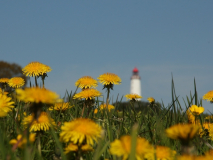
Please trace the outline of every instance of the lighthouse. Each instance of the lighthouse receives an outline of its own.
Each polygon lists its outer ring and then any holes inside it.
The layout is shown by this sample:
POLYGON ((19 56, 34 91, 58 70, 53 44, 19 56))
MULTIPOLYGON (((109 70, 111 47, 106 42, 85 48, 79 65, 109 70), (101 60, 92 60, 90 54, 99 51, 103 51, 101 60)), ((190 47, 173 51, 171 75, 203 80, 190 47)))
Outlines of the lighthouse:
POLYGON ((137 95, 142 96, 141 93, 141 83, 140 79, 141 79, 139 75, 139 70, 135 67, 132 72, 131 80, 130 85, 130 93, 133 94, 139 94, 137 95))

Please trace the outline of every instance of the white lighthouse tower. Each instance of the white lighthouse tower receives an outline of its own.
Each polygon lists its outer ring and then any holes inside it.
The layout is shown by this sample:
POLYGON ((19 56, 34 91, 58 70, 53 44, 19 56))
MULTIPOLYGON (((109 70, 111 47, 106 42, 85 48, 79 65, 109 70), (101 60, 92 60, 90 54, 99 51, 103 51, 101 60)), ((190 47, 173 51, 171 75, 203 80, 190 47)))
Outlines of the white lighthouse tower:
MULTIPOLYGON (((138 69, 136 67, 133 69, 133 73, 131 77, 130 88, 130 94, 139 94, 137 95, 142 96, 141 93, 141 84, 140 77, 138 73, 139 73, 138 69)), ((139 98, 138 100, 140 100, 139 98)))

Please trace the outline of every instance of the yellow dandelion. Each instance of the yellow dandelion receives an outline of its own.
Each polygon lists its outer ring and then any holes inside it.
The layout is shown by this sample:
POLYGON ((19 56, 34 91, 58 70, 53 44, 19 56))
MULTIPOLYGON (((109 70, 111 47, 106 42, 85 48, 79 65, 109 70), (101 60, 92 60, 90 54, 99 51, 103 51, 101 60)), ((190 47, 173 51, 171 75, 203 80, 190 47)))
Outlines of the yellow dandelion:
POLYGON ((213 158, 213 149, 210 150, 205 153, 205 155, 210 156, 212 156, 213 158))
POLYGON ((99 137, 100 139, 102 132, 102 130, 100 126, 90 119, 80 118, 79 118, 69 122, 65 122, 63 126, 61 127, 60 140, 67 143, 68 142, 72 142, 75 144, 81 144, 84 142, 86 142, 86 144, 90 144, 92 145, 95 143, 92 141, 96 141, 96 143, 99 137))
POLYGON ((213 124, 211 123, 206 123, 206 122, 202 124, 202 127, 200 123, 199 124, 200 130, 199 128, 199 133, 200 137, 201 137, 206 134, 207 135, 209 135, 209 138, 212 139, 213 138, 211 132, 211 131, 213 128, 213 124))
POLYGON ((83 89, 91 88, 95 88, 99 85, 98 84, 97 80, 96 80, 89 76, 85 76, 81 78, 77 80, 78 81, 74 84, 77 86, 83 89))
POLYGON ((177 156, 177 160, 197 160, 197 156, 192 155, 188 155, 184 154, 186 155, 181 155, 177 156))
POLYGON ((196 155, 195 160, 212 160, 212 156, 202 155, 198 156, 197 157, 196 155))
POLYGON ((44 88, 34 87, 30 88, 25 88, 24 90, 22 89, 16 89, 17 97, 20 100, 26 102, 31 102, 40 103, 38 102, 44 103, 55 104, 53 103, 60 102, 61 100, 60 98, 59 100, 59 95, 57 94, 56 93, 44 88))
POLYGON ((98 109, 97 108, 94 110, 94 114, 97 114, 98 113, 98 109))
POLYGON ((41 75, 46 74, 46 73, 51 71, 52 70, 51 67, 50 67, 47 65, 43 64, 41 71, 41 75))
POLYGON ((193 105, 189 108, 191 112, 195 115, 199 115, 204 112, 204 108, 202 107, 198 107, 197 105, 193 105))
POLYGON ((136 151, 136 158, 140 160, 144 158, 142 157, 144 157, 146 153, 151 152, 149 151, 153 148, 152 146, 145 138, 139 137, 137 138, 136 151))
POLYGON ((41 113, 37 120, 34 119, 34 115, 33 114, 26 117, 24 119, 22 124, 26 127, 28 127, 29 124, 31 124, 30 128, 30 132, 37 131, 43 131, 41 130, 45 131, 49 130, 51 125, 56 126, 56 125, 53 119, 51 117, 50 118, 46 112, 41 112, 41 113))
MULTIPOLYGON (((116 108, 112 105, 108 104, 108 110, 109 112, 114 109, 116 108)), ((106 104, 101 104, 99 107, 100 110, 102 110, 106 108, 106 104)))
POLYGON ((0 94, 0 117, 4 117, 7 116, 8 112, 10 112, 14 106, 13 107, 14 102, 11 101, 11 98, 6 96, 7 95, 0 94))
POLYGON ((74 107, 72 106, 71 106, 69 102, 58 102, 60 103, 55 103, 54 106, 50 107, 49 110, 55 110, 60 111, 64 111, 68 109, 74 107))
POLYGON ((74 143, 69 143, 65 149, 63 150, 65 150, 65 154, 69 153, 70 152, 77 151, 78 149, 78 145, 72 144, 74 143))
POLYGON ((210 128, 211 126, 212 128, 213 124, 211 123, 204 123, 202 124, 204 129, 209 130, 210 128))
MULTIPOLYGON (((65 154, 70 153, 68 152, 78 151, 78 145, 72 144, 74 143, 69 143, 67 147, 65 149, 65 154)), ((88 144, 83 145, 81 147, 81 151, 85 151, 83 152, 89 151, 93 151, 93 148, 88 144)))
MULTIPOLYGON (((209 154, 207 154, 203 156, 202 155, 203 159, 202 158, 199 160, 212 160, 213 154, 211 153, 209 154)), ((200 159, 195 159, 198 160, 200 159)), ((211 150, 210 149, 210 151, 211 151, 211 150)))
POLYGON ((154 103, 155 101, 156 100, 152 97, 148 97, 147 99, 149 102, 150 103, 154 103))
POLYGON ((82 146, 81 149, 81 150, 85 152, 89 151, 93 151, 93 149, 91 145, 87 144, 86 144, 82 146))
POLYGON ((0 78, 0 83, 8 83, 9 79, 10 78, 0 78))
POLYGON ((208 129, 209 137, 213 142, 213 123, 210 123, 208 127, 210 127, 208 129))
POLYGON ((134 101, 135 100, 142 98, 142 96, 140 96, 137 94, 128 94, 124 96, 128 99, 127 100, 129 99, 134 101))
POLYGON ((195 117, 191 112, 189 109, 186 111, 188 119, 188 123, 193 124, 195 124, 195 117))
MULTIPOLYGON (((131 151, 131 136, 127 135, 123 136, 119 139, 114 140, 110 145, 110 153, 119 157, 123 157, 123 160, 126 160, 128 158, 131 151)), ((144 155, 152 148, 148 141, 146 139, 138 137, 136 143, 136 159, 138 160, 143 159, 144 155)))
POLYGON ((92 88, 90 89, 86 89, 81 91, 81 92, 74 95, 73 99, 87 99, 85 100, 90 99, 94 99, 96 97, 101 97, 102 93, 97 90, 92 88))
POLYGON ((204 118, 207 120, 213 120, 213 116, 208 116, 204 118))
MULTIPOLYGON (((17 139, 13 139, 9 141, 11 142, 8 142, 12 145, 18 144, 18 148, 24 148, 27 142, 27 141, 26 137, 23 137, 23 136, 19 134, 17 137, 17 139)), ((30 133, 29 138, 29 142, 31 142, 31 143, 35 141, 36 134, 34 133, 30 133)))
POLYGON ((173 160, 177 152, 176 151, 171 149, 167 147, 161 146, 160 148, 160 146, 156 148, 156 153, 158 160, 161 160, 165 158, 168 160, 173 160))
POLYGON ((19 88, 23 86, 25 83, 24 79, 20 77, 14 77, 12 78, 8 81, 8 85, 11 87, 15 88, 19 88))
POLYGON ((122 136, 119 141, 119 139, 114 140, 110 145, 110 153, 113 155, 115 155, 119 157, 123 157, 123 160, 127 159, 131 151, 131 137, 129 136, 122 136))
POLYGON ((155 150, 153 147, 152 151, 147 152, 145 155, 145 159, 148 160, 155 160, 155 156, 156 156, 156 160, 174 160, 176 153, 176 151, 170 149, 170 148, 163 146, 156 146, 155 150))
POLYGON ((39 62, 32 62, 30 63, 22 69, 24 75, 29 76, 40 76, 46 73, 51 71, 52 69, 48 66, 39 62))
POLYGON ((203 99, 208 101, 213 102, 213 90, 210 91, 205 94, 204 93, 203 99))
POLYGON ((212 156, 206 156, 208 155, 203 156, 203 155, 198 156, 194 155, 185 154, 183 155, 176 156, 178 157, 175 159, 180 160, 212 160, 212 156))
POLYGON ((101 75, 96 79, 99 79, 99 82, 103 84, 104 85, 110 85, 117 84, 115 85, 121 84, 121 80, 120 77, 115 74, 111 73, 106 73, 101 75))
POLYGON ((183 141, 187 141, 194 138, 197 133, 198 133, 199 127, 198 125, 190 124, 178 124, 174 125, 167 129, 166 130, 167 137, 171 138, 172 139, 178 139, 183 141))

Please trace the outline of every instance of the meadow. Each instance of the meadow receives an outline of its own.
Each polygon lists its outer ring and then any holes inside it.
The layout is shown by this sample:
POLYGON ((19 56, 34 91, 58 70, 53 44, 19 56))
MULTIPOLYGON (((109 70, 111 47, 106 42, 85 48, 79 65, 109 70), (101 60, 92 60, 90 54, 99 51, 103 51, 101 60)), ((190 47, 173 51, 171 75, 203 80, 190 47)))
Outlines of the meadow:
POLYGON ((111 73, 104 73, 95 79, 87 75, 78 79, 75 84, 76 86, 76 91, 66 92, 65 98, 60 98, 58 94, 46 88, 45 87, 45 79, 52 68, 39 62, 31 62, 22 69, 24 75, 35 78, 28 88, 23 88, 24 82, 23 78, 17 77, 10 78, 4 77, 0 78, 0 82, 3 86, 0 91, 0 159, 15 160, 29 160, 33 159, 50 160, 123 160, 127 159, 132 160, 189 160, 205 159, 209 160, 213 158, 213 116, 210 114, 203 114, 205 106, 202 106, 202 100, 213 102, 213 91, 209 91, 201 98, 197 96, 196 83, 194 79, 194 91, 184 97, 184 107, 180 102, 180 98, 176 95, 173 79, 171 90, 172 98, 171 103, 166 107, 163 102, 156 102, 153 96, 142 100, 147 102, 145 104, 137 100, 143 98, 135 94, 128 94, 119 99, 113 101, 110 95, 111 89, 116 90, 116 85, 122 85, 122 81, 118 75, 111 73), (99 85, 103 85, 103 90, 99 91, 95 89, 99 85), (129 101, 124 105, 121 98, 125 98, 129 101), (107 97, 104 99, 101 92, 107 92, 107 97), (37 79, 42 79, 42 84, 38 84, 37 79), (11 92, 7 92, 8 88, 12 88, 11 92))

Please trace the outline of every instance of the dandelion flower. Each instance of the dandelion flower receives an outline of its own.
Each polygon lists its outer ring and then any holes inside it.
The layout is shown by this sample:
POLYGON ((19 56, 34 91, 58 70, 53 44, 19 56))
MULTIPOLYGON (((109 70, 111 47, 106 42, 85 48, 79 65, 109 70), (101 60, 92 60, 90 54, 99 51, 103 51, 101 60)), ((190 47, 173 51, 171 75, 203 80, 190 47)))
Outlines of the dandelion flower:
POLYGON ((213 116, 208 116, 204 118, 207 120, 213 120, 213 116))
POLYGON ((189 140, 194 138, 197 133, 198 133, 199 127, 198 125, 190 124, 177 124, 175 125, 174 125, 167 129, 166 130, 167 137, 171 138, 172 139, 178 139, 182 141, 189 141, 189 140))
POLYGON ((134 101, 138 99, 142 98, 142 96, 140 96, 137 94, 128 94, 124 96, 128 99, 127 100, 129 99, 134 101))
POLYGON ((131 137, 129 136, 122 136, 119 141, 118 139, 117 139, 113 141, 110 145, 111 146, 110 149, 110 153, 113 155, 115 155, 119 157, 123 156, 123 160, 127 159, 131 151, 131 137))
POLYGON ((208 101, 213 102, 213 90, 210 91, 205 94, 204 93, 203 99, 208 101))
MULTIPOLYGON (((22 135, 19 134, 17 137, 17 139, 13 139, 9 141, 11 142, 8 142, 12 145, 14 145, 18 143, 18 148, 24 148, 27 142, 27 141, 26 137, 23 137, 22 139, 22 135)), ((29 135, 29 142, 31 142, 31 143, 35 141, 35 138, 36 134, 32 133, 29 135)))
POLYGON ((209 124, 208 128, 209 127, 208 129, 209 137, 213 142, 213 124, 211 124, 213 123, 209 124))
POLYGON ((25 83, 24 79, 20 77, 15 77, 11 78, 8 82, 8 84, 10 87, 17 88, 22 87, 25 83))
MULTIPOLYGON (((70 152, 77 151, 78 149, 78 145, 76 145, 72 143, 70 143, 65 149, 65 154, 69 153, 70 152)), ((93 149, 90 145, 86 144, 81 146, 81 150, 85 152, 86 151, 93 151, 93 149)))
POLYGON ((47 65, 43 64, 41 71, 41 75, 46 74, 46 73, 51 71, 52 70, 51 67, 50 67, 47 65))
POLYGON ((97 90, 92 88, 90 89, 86 89, 81 91, 81 92, 74 95, 73 99, 87 99, 85 100, 90 99, 94 99, 96 97, 100 97, 102 95, 101 92, 100 92, 97 90))
POLYGON ((49 110, 55 110, 60 111, 64 111, 68 109, 74 107, 72 106, 71 106, 69 102, 63 102, 65 103, 62 102, 58 102, 60 103, 55 103, 54 106, 50 107, 49 110))
POLYGON ((99 79, 99 82, 103 84, 105 89, 106 88, 107 88, 108 85, 112 90, 113 88, 114 83, 116 85, 117 85, 121 84, 121 80, 120 77, 115 74, 111 73, 106 73, 101 75, 96 79, 99 79))
POLYGON ((24 75, 29 76, 39 76, 41 74, 42 70, 42 68, 43 64, 39 62, 32 62, 30 63, 22 69, 24 75))
POLYGON ((49 130, 51 125, 56 126, 56 125, 53 119, 49 117, 47 113, 45 112, 41 112, 41 113, 37 120, 34 119, 34 115, 33 114, 28 116, 24 118, 23 123, 23 124, 26 128, 29 124, 31 124, 30 128, 30 132, 37 131, 43 131, 41 130, 45 131, 49 130))
POLYGON ((147 99, 149 102, 150 103, 154 103, 155 101, 156 100, 152 97, 148 97, 147 99))
MULTIPOLYGON (((123 157, 123 160, 126 160, 128 157, 131 151, 131 136, 127 135, 123 136, 119 139, 114 140, 110 145, 110 153, 119 157, 123 157)), ((147 140, 143 138, 139 138, 138 136, 136 144, 136 159, 138 160, 143 159, 143 157, 151 148, 151 146, 147 140)))
POLYGON ((198 160, 198 157, 194 155, 189 155, 186 154, 182 155, 177 156, 177 158, 175 159, 180 160, 198 160))
POLYGON ((145 138, 139 137, 137 138, 136 151, 136 158, 139 159, 143 159, 144 155, 148 152, 151 152, 149 151, 153 148, 151 144, 150 146, 150 144, 145 138))
POLYGON ((60 140, 67 143, 68 142, 72 142, 75 144, 81 144, 84 142, 86 142, 86 144, 90 144, 92 145, 95 143, 92 141, 96 141, 96 143, 99 137, 100 139, 102 132, 102 130, 100 126, 90 119, 83 118, 79 118, 69 122, 65 122, 63 126, 61 127, 60 140))
POLYGON ((65 149, 65 154, 66 154, 70 152, 77 151, 78 149, 78 145, 72 144, 74 143, 69 143, 65 149))
POLYGON ((96 80, 89 76, 85 76, 81 78, 77 80, 78 81, 74 84, 77 86, 83 89, 91 88, 95 88, 99 85, 98 84, 97 80, 96 80))
POLYGON ((211 123, 206 123, 206 122, 202 124, 203 128, 207 130, 209 130, 212 126, 213 128, 213 124, 211 123))
MULTIPOLYGON (((108 110, 109 112, 114 109, 116 108, 112 105, 108 104, 108 110)), ((99 106, 100 110, 102 110, 106 108, 106 104, 102 104, 99 106)))
POLYGON ((155 160, 155 156, 156 156, 156 160, 174 160, 175 154, 176 156, 176 151, 170 149, 170 148, 163 146, 156 146, 155 150, 153 147, 153 150, 148 152, 148 153, 145 154, 145 159, 148 160, 155 160))
POLYGON ((86 152, 87 151, 93 151, 93 149, 91 145, 87 144, 86 144, 82 146, 81 149, 81 150, 86 152))
POLYGON ((213 128, 213 124, 212 123, 208 123, 204 122, 206 123, 201 124, 203 125, 199 124, 200 127, 199 132, 200 137, 201 137, 206 134, 207 135, 208 135, 211 140, 213 138, 211 132, 211 131, 213 128))
POLYGON ((195 117, 191 112, 189 109, 186 111, 188 119, 188 123, 193 124, 195 124, 195 117))
POLYGON ((22 69, 22 70, 24 74, 24 75, 33 77, 34 76, 39 76, 51 71, 52 69, 50 67, 39 62, 32 62, 30 63, 22 69))
POLYGON ((213 149, 210 150, 205 153, 206 156, 213 156, 213 149))
POLYGON ((202 107, 198 107, 197 105, 193 105, 189 108, 191 112, 195 115, 199 115, 204 112, 204 108, 202 107))
POLYGON ((16 89, 17 97, 20 100, 26 102, 31 102, 40 103, 38 102, 44 103, 53 104, 57 102, 61 101, 61 99, 59 99, 59 95, 57 94, 56 93, 44 88, 34 87, 30 88, 25 88, 24 90, 22 89, 16 89))
POLYGON ((212 160, 213 155, 212 154, 208 154, 206 155, 201 157, 200 159, 198 158, 195 160, 212 160))
POLYGON ((98 113, 98 109, 97 108, 94 110, 94 114, 97 114, 98 113))
POLYGON ((179 155, 175 158, 178 160, 212 160, 212 156, 204 155, 206 156, 202 155, 199 156, 187 154, 182 154, 184 155, 179 155))
POLYGON ((8 83, 9 79, 10 78, 0 78, 0 83, 8 83))
POLYGON ((10 97, 8 97, 4 94, 5 95, 1 94, 0 95, 0 117, 4 117, 8 115, 6 114, 11 111, 12 108, 14 108, 13 104, 15 103, 13 102, 12 102, 10 97))

